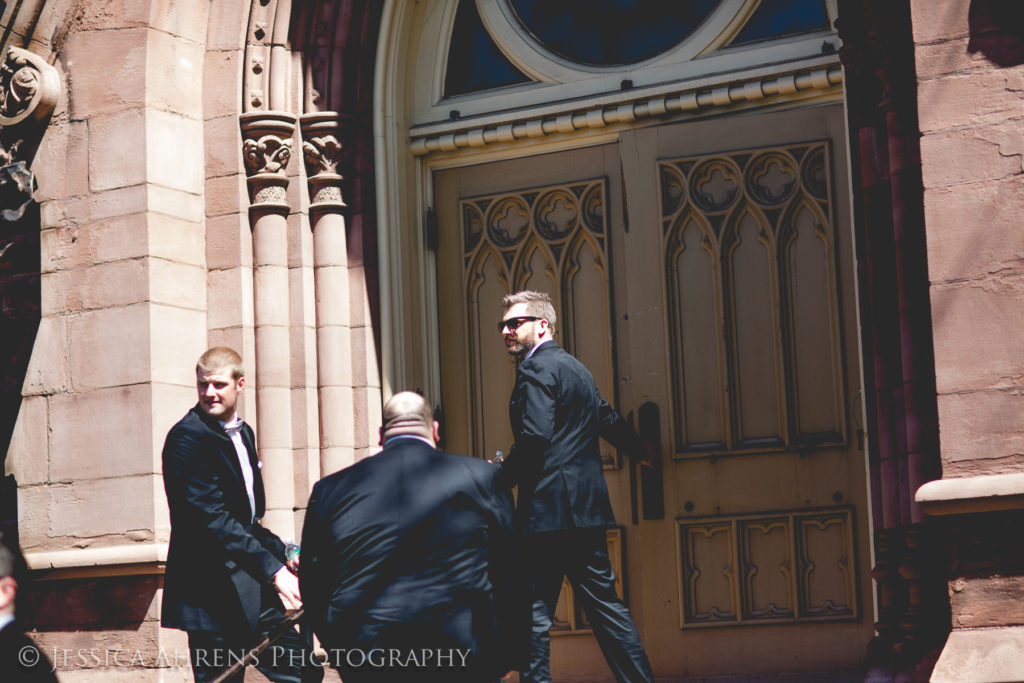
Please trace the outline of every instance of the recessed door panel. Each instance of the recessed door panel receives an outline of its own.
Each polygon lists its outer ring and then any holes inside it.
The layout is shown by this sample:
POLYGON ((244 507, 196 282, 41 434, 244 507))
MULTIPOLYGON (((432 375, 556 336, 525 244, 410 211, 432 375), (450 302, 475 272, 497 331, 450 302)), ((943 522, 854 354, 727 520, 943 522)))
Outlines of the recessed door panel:
MULTIPOLYGON (((656 675, 669 677, 849 670, 859 665, 872 635, 865 456, 849 438, 853 399, 858 390, 856 325, 842 112, 834 106, 623 131, 615 144, 443 170, 434 175, 440 238, 438 277, 442 387, 449 450, 487 457, 511 444, 506 405, 516 370, 495 327, 503 293, 529 286, 552 294, 559 319, 557 340, 589 367, 605 397, 627 415, 649 401, 660 411, 665 517, 643 519, 644 482, 603 443, 608 483, 620 528, 613 544, 622 590, 642 632, 656 675)), ((612 680, 586 623, 567 592, 560 604, 552 665, 556 680, 612 680)))

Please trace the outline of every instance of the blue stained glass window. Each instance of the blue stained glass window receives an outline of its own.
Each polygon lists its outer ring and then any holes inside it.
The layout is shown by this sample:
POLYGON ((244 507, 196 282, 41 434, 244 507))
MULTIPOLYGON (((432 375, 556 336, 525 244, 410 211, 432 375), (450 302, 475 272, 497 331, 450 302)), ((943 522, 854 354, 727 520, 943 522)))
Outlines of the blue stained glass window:
POLYGON ((457 9, 449 51, 444 93, 446 97, 492 89, 531 80, 512 64, 496 45, 483 25, 474 0, 461 0, 457 9))
POLYGON ((824 0, 763 0, 757 9, 730 45, 737 45, 801 33, 829 29, 829 22, 824 0))
POLYGON ((681 42, 696 30, 721 0, 508 0, 522 23, 541 44, 554 53, 577 63, 599 66, 610 66, 634 64, 661 54, 681 42))

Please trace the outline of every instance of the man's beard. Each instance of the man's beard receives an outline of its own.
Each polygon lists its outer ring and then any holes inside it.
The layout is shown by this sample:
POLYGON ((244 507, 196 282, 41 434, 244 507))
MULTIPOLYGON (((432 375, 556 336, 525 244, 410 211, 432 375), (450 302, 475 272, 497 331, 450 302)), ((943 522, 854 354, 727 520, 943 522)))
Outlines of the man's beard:
POLYGON ((531 339, 524 342, 519 342, 517 338, 510 344, 506 342, 506 347, 509 354, 516 357, 522 358, 534 345, 531 339))

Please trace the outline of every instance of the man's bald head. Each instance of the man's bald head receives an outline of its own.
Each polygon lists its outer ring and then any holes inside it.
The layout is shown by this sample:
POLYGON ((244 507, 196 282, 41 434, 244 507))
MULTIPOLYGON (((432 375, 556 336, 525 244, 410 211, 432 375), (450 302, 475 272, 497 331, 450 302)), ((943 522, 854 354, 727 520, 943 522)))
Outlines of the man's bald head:
POLYGON ((436 430, 432 410, 428 402, 419 394, 409 391, 404 391, 395 394, 386 402, 383 408, 383 424, 381 429, 382 443, 393 437, 407 435, 414 435, 436 441, 436 430))

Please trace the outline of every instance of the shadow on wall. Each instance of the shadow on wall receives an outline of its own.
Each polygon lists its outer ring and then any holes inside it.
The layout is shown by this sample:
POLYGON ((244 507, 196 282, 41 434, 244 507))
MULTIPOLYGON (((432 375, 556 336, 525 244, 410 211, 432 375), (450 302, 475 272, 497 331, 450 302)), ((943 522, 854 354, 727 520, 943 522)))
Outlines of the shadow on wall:
MULTIPOLYGON (((0 474, 3 470, 22 401, 22 389, 41 319, 40 217, 38 204, 31 198, 34 181, 24 161, 0 165, 0 474)), ((0 482, 0 526, 17 544, 17 485, 12 476, 0 482)), ((0 133, 0 152, 7 148, 0 133)))
POLYGON ((979 53, 994 64, 1006 67, 1024 64, 1024 2, 1001 0, 972 0, 969 10, 968 20, 970 35, 967 51, 972 54, 979 53))

